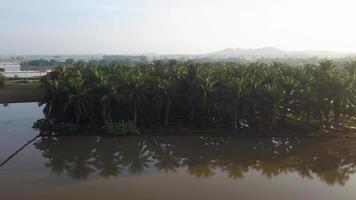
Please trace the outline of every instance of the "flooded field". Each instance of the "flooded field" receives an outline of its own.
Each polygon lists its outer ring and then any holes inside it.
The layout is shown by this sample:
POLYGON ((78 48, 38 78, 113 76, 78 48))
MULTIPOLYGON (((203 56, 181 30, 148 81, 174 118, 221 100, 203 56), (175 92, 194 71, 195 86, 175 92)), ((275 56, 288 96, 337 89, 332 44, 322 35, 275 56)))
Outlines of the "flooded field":
POLYGON ((37 119, 43 118, 42 108, 38 107, 38 103, 18 103, 16 104, 0 104, 0 162, 2 162, 5 158, 7 156, 15 151, 19 147, 23 145, 27 141, 31 139, 37 135, 31 128, 34 121, 37 119))
MULTIPOLYGON (((356 140, 350 139, 294 138, 254 138, 204 136, 166 136, 140 136, 120 138, 100 137, 80 137, 38 138, 18 154, 0 169, 0 189, 1 199, 141 199, 277 199, 323 199, 356 199, 356 140)), ((42 117, 41 110, 35 102, 26 104, 11 104, 7 107, 0 107, 0 162, 37 134, 31 128, 33 122, 42 117)))

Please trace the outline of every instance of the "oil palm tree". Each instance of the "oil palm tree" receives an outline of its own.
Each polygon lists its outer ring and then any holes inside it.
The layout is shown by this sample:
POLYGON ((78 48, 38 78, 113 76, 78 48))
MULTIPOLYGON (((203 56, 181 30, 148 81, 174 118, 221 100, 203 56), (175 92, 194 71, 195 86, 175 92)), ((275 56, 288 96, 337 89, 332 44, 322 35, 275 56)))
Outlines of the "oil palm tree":
POLYGON ((109 83, 103 83, 103 85, 101 85, 99 96, 99 100, 101 107, 101 113, 103 118, 105 122, 112 121, 112 117, 114 110, 115 107, 122 103, 126 101, 124 94, 120 91, 122 90, 116 87, 118 86, 115 86, 109 83))
POLYGON ((293 126, 297 122, 325 125, 338 124, 343 120, 351 120, 355 115, 356 62, 348 62, 342 67, 338 67, 333 61, 323 60, 318 64, 309 64, 301 66, 292 66, 280 63, 254 63, 244 64, 224 62, 184 62, 176 61, 156 61, 146 64, 118 65, 120 64, 97 66, 93 64, 76 63, 72 68, 57 68, 43 79, 41 83, 45 90, 45 94, 40 104, 46 104, 44 111, 46 117, 82 124, 93 122, 102 122, 121 119, 126 120, 133 119, 138 125, 143 116, 164 118, 163 125, 173 124, 173 117, 193 121, 198 118, 202 121, 202 125, 206 128, 206 123, 210 121, 213 125, 228 122, 236 129, 243 127, 260 129, 275 128, 278 122, 284 122, 279 125, 288 126, 292 124, 288 119, 293 119, 293 126))
POLYGON ((156 87, 155 93, 152 99, 153 105, 153 106, 158 112, 159 114, 160 110, 164 110, 165 121, 164 123, 165 127, 168 127, 169 121, 169 116, 171 112, 172 108, 173 105, 182 106, 180 98, 180 96, 178 93, 176 82, 173 80, 162 80, 156 87))
POLYGON ((138 114, 139 112, 143 113, 145 108, 144 106, 150 103, 149 95, 150 87, 147 83, 147 80, 145 76, 142 72, 137 69, 133 69, 128 75, 124 88, 126 95, 126 99, 127 99, 132 110, 133 116, 135 123, 139 122, 138 121, 138 114))
POLYGON ((278 84, 282 91, 281 113, 283 120, 284 125, 288 124, 287 123, 287 116, 289 112, 293 113, 292 109, 296 107, 296 93, 300 85, 300 84, 297 79, 295 79, 293 75, 281 74, 280 77, 281 77, 278 84))
POLYGON ((334 125, 339 126, 340 121, 340 117, 342 114, 346 114, 346 112, 347 108, 356 106, 356 95, 353 89, 352 79, 348 79, 341 73, 343 72, 339 71, 334 73, 332 79, 331 84, 329 84, 330 97, 332 105, 332 107, 334 118, 334 125))
POLYGON ((89 92, 93 89, 84 87, 84 83, 85 81, 80 74, 79 72, 78 75, 74 77, 68 81, 68 85, 66 87, 67 98, 63 108, 64 108, 64 112, 71 118, 73 116, 75 120, 75 122, 79 125, 82 119, 83 120, 88 119, 88 114, 90 114, 91 105, 89 92))
POLYGON ((267 83, 264 85, 264 89, 265 95, 267 98, 267 105, 265 108, 265 120, 269 121, 269 129, 272 130, 276 125, 279 112, 279 108, 280 102, 282 98, 283 92, 278 86, 277 83, 273 82, 271 83, 267 83))
POLYGON ((63 96, 63 88, 59 88, 61 87, 59 81, 55 80, 46 80, 48 81, 43 81, 42 85, 40 86, 45 89, 43 97, 39 103, 39 106, 45 105, 43 111, 46 117, 50 118, 54 116, 55 115, 59 116, 60 115, 59 110, 60 107, 64 97, 63 96))
POLYGON ((236 131, 239 127, 239 114, 240 110, 239 109, 243 100, 246 96, 247 88, 248 87, 246 78, 243 76, 239 76, 241 77, 237 77, 231 80, 229 84, 229 94, 231 109, 232 107, 233 119, 234 128, 236 131))
POLYGON ((202 114, 203 120, 203 126, 206 126, 206 119, 203 118, 209 118, 210 112, 213 105, 213 102, 212 102, 215 91, 215 87, 217 82, 212 72, 208 70, 204 69, 206 70, 201 70, 198 74, 198 75, 197 79, 193 80, 192 81, 187 90, 187 101, 192 105, 196 104, 201 105, 202 110, 203 110, 202 114))

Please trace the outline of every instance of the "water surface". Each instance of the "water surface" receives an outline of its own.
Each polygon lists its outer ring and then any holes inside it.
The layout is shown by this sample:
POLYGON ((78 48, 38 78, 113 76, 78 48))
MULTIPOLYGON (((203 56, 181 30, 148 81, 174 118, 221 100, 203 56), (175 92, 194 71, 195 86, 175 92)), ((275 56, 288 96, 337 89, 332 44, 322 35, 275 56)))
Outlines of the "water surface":
MULTIPOLYGON (((100 137, 74 137, 39 138, 16 156, 0 170, 0 189, 1 199, 146 199, 261 199, 265 200, 288 199, 320 199, 324 200, 339 199, 356 199, 356 140, 352 139, 292 138, 252 138, 205 136, 140 136, 120 138, 100 137)), ((7 111, 10 121, 18 125, 0 127, 7 127, 7 134, 18 134, 18 141, 23 137, 23 141, 32 134, 30 126, 40 115, 40 109, 33 104, 15 104, 7 108, 16 112, 7 111), (33 118, 21 113, 33 113, 33 118)), ((1 149, 14 148, 7 143, 9 137, 1 136, 1 149)), ((0 122, 7 118, 2 116, 0 122)))
POLYGON ((14 104, 0 104, 0 162, 4 160, 7 156, 15 151, 19 147, 29 140, 39 134, 32 129, 33 122, 38 119, 43 118, 42 108, 38 106, 38 103, 16 103, 14 104))
POLYGON ((217 137, 195 137, 191 136, 179 137, 129 137, 120 139, 93 137, 40 138, 0 170, 0 194, 7 199, 64 199, 69 198, 102 199, 235 199, 239 198, 250 199, 354 199, 356 192, 355 162, 356 141, 350 140, 310 139, 280 139, 217 137), (21 193, 17 192, 21 187, 21 193))

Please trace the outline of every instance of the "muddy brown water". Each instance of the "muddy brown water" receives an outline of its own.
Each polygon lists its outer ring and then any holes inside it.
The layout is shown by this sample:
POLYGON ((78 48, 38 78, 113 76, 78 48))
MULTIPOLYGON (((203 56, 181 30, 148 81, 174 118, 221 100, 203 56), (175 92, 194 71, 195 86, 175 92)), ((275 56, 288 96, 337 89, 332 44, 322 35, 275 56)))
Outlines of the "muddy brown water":
MULTIPOLYGON (((24 149, 0 169, 0 199, 129 199, 283 199, 356 199, 356 139, 296 138, 252 138, 205 136, 171 136, 139 136, 116 139, 105 137, 81 137, 39 138, 24 149)), ((26 104, 11 104, 7 107, 0 107, 0 161, 36 134, 31 128, 33 121, 42 117, 41 110, 34 102, 26 104)))

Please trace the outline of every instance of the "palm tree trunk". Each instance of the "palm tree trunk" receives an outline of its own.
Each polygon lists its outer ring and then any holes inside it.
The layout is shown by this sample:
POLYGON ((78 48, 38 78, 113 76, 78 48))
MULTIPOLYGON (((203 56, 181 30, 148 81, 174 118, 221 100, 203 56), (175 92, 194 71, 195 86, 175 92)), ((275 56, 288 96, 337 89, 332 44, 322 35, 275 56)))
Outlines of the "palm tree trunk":
POLYGON ((283 111, 283 126, 286 127, 287 126, 287 122, 288 110, 288 101, 289 100, 285 99, 283 111))
POLYGON ((238 104, 236 101, 235 105, 234 114, 234 128, 236 131, 239 127, 238 122, 238 104))
POLYGON ((207 101, 207 96, 206 91, 203 96, 203 125, 204 129, 206 126, 206 122, 208 118, 208 114, 207 101))
POLYGON ((134 120, 137 125, 137 106, 135 101, 134 108, 134 120))
POLYGON ((190 120, 193 121, 194 119, 194 105, 191 106, 191 111, 190 120))
POLYGON ((329 113, 330 114, 328 110, 323 111, 325 112, 325 122, 328 127, 330 119, 329 117, 329 113))
POLYGON ((336 98, 335 102, 334 103, 334 125, 337 129, 339 127, 340 117, 340 102, 339 98, 336 98))
POLYGON ((275 126, 276 122, 276 110, 275 112, 276 107, 275 104, 273 104, 272 109, 270 114, 271 120, 270 118, 269 130, 273 130, 275 126))
POLYGON ((158 110, 157 113, 157 121, 160 121, 160 110, 158 110))
POLYGON ((166 111, 165 123, 165 127, 168 127, 169 121, 169 113, 170 112, 166 111))
POLYGON ((168 101, 166 106, 165 119, 165 127, 168 127, 169 122, 169 118, 170 106, 170 101, 168 101))
POLYGON ((309 124, 311 118, 311 114, 310 107, 309 105, 306 106, 305 115, 305 119, 307 124, 309 124))

